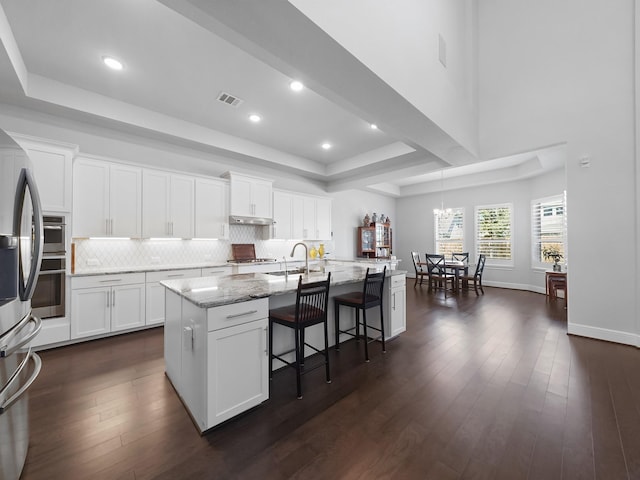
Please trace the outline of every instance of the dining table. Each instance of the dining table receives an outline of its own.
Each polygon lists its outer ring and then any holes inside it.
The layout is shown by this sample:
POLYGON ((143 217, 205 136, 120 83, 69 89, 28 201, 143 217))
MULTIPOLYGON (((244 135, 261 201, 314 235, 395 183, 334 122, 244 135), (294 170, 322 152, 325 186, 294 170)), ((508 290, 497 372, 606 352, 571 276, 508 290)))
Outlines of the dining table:
MULTIPOLYGON (((457 292, 459 288, 459 282, 462 271, 465 278, 468 274, 469 268, 469 263, 457 260, 449 259, 445 259, 445 269, 449 270, 455 275, 455 280, 453 289, 457 292)), ((428 267, 427 262, 419 262, 418 266, 428 267)), ((463 283, 463 287, 466 287, 466 279, 463 283)))

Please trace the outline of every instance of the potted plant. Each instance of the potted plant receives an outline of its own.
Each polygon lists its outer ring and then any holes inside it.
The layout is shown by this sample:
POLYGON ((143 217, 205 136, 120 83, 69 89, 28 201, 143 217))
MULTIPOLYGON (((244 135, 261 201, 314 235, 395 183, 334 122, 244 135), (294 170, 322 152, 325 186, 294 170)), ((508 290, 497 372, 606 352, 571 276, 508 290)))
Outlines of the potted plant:
POLYGON ((542 254, 546 261, 552 259, 554 262, 553 267, 553 271, 560 272, 561 270, 561 266, 558 262, 564 257, 556 247, 543 247, 542 254))

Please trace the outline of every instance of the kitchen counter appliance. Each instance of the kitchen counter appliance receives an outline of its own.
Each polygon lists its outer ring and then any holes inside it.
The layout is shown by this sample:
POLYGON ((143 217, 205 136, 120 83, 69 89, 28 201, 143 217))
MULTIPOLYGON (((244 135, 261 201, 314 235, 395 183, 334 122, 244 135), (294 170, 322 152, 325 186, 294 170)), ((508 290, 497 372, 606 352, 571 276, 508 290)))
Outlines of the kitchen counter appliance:
POLYGON ((232 244, 232 252, 233 258, 228 262, 239 263, 275 263, 277 260, 270 258, 256 258, 255 248, 255 244, 232 244))
POLYGON ((16 480, 20 477, 27 454, 29 442, 28 389, 40 372, 41 360, 28 344, 40 332, 41 322, 31 311, 31 299, 37 282, 43 250, 43 223, 39 196, 28 156, 9 135, 0 130, 0 478, 4 480, 16 480))

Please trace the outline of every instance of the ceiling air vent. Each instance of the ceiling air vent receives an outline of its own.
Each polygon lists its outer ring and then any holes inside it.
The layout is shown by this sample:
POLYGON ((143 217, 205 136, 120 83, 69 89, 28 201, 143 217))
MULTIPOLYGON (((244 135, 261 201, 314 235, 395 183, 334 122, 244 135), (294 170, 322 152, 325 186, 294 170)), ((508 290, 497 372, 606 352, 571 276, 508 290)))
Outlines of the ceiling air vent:
POLYGON ((236 107, 240 105, 244 101, 226 92, 221 92, 217 98, 217 100, 231 106, 236 107))

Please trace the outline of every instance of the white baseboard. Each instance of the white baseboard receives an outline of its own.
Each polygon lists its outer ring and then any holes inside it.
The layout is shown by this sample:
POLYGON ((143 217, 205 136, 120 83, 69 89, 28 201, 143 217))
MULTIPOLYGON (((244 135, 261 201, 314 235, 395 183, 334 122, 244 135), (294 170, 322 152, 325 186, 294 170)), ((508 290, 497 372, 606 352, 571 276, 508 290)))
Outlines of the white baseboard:
POLYGON ((583 325, 572 323, 568 323, 567 328, 567 333, 580 336, 602 340, 638 347, 640 347, 640 335, 597 327, 583 325))
MULTIPOLYGON (((529 291, 537 293, 546 294, 545 286, 541 287, 527 284, 518 284, 505 282, 485 281, 483 282, 483 286, 509 289, 518 290, 529 291)), ((415 274, 411 275, 407 274, 407 278, 411 278, 415 279, 415 274)))

